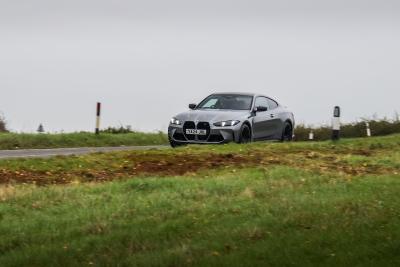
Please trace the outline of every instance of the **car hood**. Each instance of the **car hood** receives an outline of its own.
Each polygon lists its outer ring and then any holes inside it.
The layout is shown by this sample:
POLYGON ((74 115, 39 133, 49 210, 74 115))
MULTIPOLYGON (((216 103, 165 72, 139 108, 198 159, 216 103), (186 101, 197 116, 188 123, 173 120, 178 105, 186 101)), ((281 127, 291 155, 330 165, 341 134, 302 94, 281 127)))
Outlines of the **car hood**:
POLYGON ((192 111, 185 112, 180 114, 175 117, 183 122, 188 121, 202 121, 212 123, 223 121, 232 120, 240 120, 247 119, 250 114, 250 111, 246 110, 245 111, 227 110, 190 110, 192 111))

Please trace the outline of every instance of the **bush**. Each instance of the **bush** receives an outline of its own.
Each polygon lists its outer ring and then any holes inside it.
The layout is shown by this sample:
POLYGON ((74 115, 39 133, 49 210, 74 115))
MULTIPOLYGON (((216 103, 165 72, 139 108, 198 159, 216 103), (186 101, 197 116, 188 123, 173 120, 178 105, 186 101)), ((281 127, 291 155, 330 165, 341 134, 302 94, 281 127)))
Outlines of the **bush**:
POLYGON ((100 131, 101 133, 105 133, 120 134, 132 133, 134 132, 131 127, 130 125, 125 126, 121 125, 120 127, 109 127, 100 131))
MULTIPOLYGON (((398 120, 391 121, 386 119, 381 120, 376 120, 357 122, 355 123, 343 124, 341 128, 341 138, 349 138, 366 137, 366 122, 369 122, 372 136, 383 136, 396 133, 400 133, 400 121, 398 120)), ((327 140, 331 139, 332 131, 331 126, 323 126, 316 128, 312 128, 304 125, 300 125, 296 127, 295 134, 295 141, 305 141, 309 139, 309 134, 312 129, 314 136, 314 140, 318 141, 327 140)))
POLYGON ((8 131, 6 127, 6 122, 3 116, 0 115, 0 132, 8 132, 8 131))

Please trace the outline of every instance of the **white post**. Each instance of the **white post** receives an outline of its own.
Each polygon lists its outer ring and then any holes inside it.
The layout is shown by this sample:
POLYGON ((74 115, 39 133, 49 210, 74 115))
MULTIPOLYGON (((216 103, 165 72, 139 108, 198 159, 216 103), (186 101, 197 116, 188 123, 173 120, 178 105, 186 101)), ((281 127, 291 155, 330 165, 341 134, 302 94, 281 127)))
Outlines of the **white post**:
POLYGON ((314 140, 314 134, 312 130, 311 130, 309 134, 309 139, 310 141, 314 140))
POLYGON ((334 115, 332 121, 332 140, 335 141, 340 139, 340 121, 341 111, 339 106, 336 106, 334 109, 334 115))
POLYGON ((371 137, 371 131, 369 122, 366 122, 366 127, 367 137, 371 137))

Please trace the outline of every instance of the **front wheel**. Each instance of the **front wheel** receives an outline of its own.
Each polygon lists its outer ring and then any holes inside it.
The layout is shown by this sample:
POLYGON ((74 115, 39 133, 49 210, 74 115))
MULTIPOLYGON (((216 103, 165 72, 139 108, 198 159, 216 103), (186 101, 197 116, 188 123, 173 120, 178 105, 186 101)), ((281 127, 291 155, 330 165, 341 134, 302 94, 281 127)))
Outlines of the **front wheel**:
POLYGON ((240 134, 239 142, 237 143, 243 144, 250 143, 251 141, 251 131, 248 125, 244 124, 241 129, 240 134))
POLYGON ((174 148, 178 147, 179 146, 181 145, 173 141, 171 141, 169 142, 171 147, 174 148))
POLYGON ((285 122, 283 129, 281 140, 283 142, 287 142, 292 141, 293 137, 293 129, 292 125, 288 122, 285 122))
POLYGON ((171 147, 174 148, 178 147, 184 145, 179 143, 178 143, 174 141, 170 136, 169 138, 169 142, 171 147))

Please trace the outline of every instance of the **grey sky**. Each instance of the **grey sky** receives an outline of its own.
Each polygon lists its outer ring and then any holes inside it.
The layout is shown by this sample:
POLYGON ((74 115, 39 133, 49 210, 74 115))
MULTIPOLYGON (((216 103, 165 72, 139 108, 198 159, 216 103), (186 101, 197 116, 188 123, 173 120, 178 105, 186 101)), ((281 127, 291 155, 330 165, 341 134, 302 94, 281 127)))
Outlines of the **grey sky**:
POLYGON ((395 110, 400 111, 400 0, 373 1, 363 0, 308 1, 294 0, 279 1, 233 0, 172 1, 72 0, 65 1, 47 0, 0 0, 0 109, 8 120, 13 131, 34 131, 41 121, 47 130, 60 131, 93 130, 95 102, 99 100, 104 105, 102 126, 128 124, 139 130, 165 130, 171 116, 186 109, 188 103, 197 102, 213 91, 247 91, 267 94, 293 109, 298 121, 315 124, 329 121, 333 105, 342 105, 345 120, 350 121, 374 114, 391 117, 395 110))

